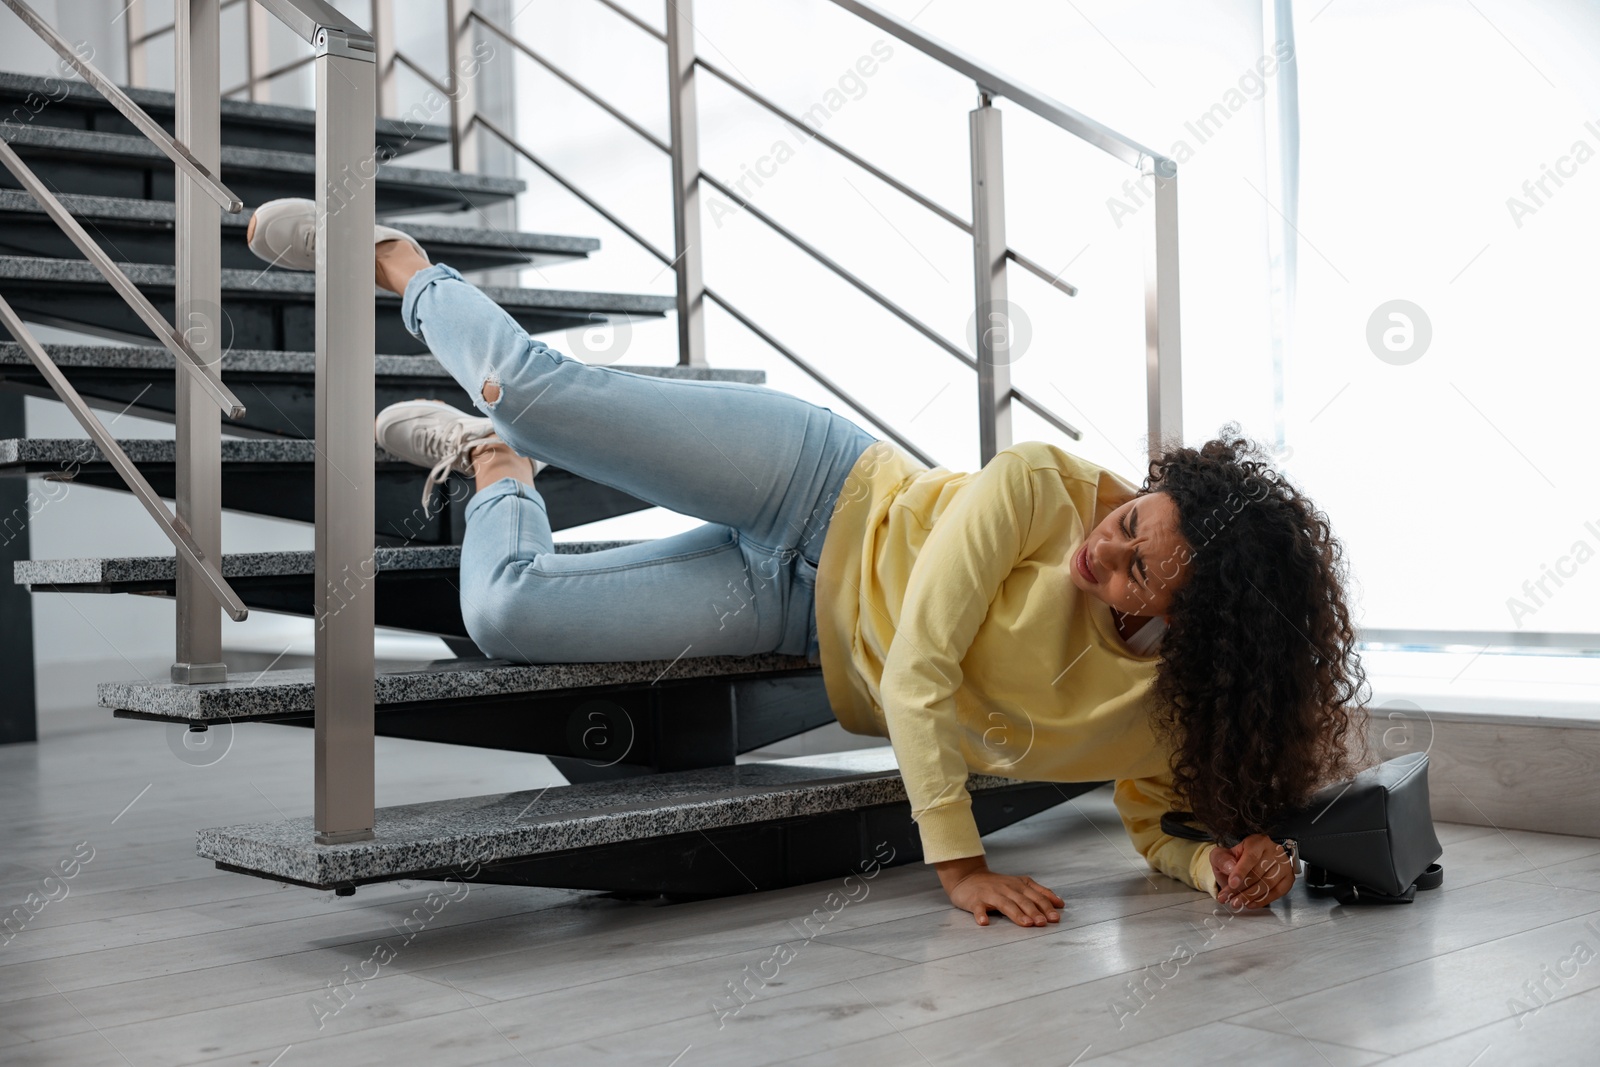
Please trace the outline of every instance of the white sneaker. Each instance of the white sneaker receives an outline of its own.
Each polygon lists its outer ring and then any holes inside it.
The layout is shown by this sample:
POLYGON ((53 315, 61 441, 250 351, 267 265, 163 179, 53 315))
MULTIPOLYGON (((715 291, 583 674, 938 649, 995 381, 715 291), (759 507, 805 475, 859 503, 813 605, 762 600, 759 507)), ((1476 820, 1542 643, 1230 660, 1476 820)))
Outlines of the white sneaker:
MULTIPOLYGON (((315 271, 316 203, 310 199, 284 198, 266 202, 254 210, 255 230, 247 245, 256 255, 274 265, 294 270, 315 271)), ((389 240, 406 240, 426 259, 426 254, 418 243, 407 234, 387 226, 377 225, 375 229, 374 244, 389 240)))
MULTIPOLYGON (((422 493, 424 516, 429 514, 434 487, 446 482, 451 471, 473 474, 470 458, 473 449, 496 437, 490 418, 470 415, 441 401, 419 399, 392 404, 380 411, 375 420, 375 439, 385 451, 416 465, 431 468, 422 493)), ((535 458, 531 462, 535 475, 547 464, 535 458)))

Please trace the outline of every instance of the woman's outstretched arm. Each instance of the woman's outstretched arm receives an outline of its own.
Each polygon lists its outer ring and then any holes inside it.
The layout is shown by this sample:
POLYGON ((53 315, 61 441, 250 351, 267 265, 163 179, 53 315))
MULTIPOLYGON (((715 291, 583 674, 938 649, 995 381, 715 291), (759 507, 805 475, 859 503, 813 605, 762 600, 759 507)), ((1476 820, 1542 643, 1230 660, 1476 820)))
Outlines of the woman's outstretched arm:
POLYGON ((968 773, 954 696, 964 680, 961 664, 999 589, 1016 564, 1036 550, 1034 477, 1028 459, 1004 449, 965 485, 933 525, 913 566, 882 675, 881 687, 885 718, 922 843, 925 862, 934 865, 953 904, 971 912, 984 925, 991 907, 1021 925, 1039 925, 1060 918, 1051 910, 1062 906, 1061 898, 1030 879, 989 872, 965 784, 968 773))

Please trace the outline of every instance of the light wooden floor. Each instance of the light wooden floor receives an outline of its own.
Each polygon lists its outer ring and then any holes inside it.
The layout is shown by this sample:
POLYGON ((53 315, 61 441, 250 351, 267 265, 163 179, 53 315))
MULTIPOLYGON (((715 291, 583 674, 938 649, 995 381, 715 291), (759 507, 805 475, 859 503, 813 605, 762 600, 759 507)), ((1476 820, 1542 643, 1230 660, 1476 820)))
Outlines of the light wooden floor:
MULTIPOLYGON (((1228 918, 1198 894, 1144 870, 1101 791, 990 838, 991 864, 1045 880, 1069 901, 1061 925, 1027 931, 998 919, 985 930, 948 906, 930 871, 918 863, 857 883, 822 884, 741 898, 659 907, 574 892, 482 886, 443 906, 409 940, 403 924, 430 892, 426 882, 365 888, 349 899, 218 872, 192 855, 195 828, 310 811, 310 732, 261 726, 241 727, 224 759, 205 767, 178 759, 163 725, 107 721, 0 751, 0 905, 20 906, 31 892, 56 895, 0 951, 0 1063, 23 1065, 222 1065, 721 1064, 1301 1064, 1595 1064, 1600 1024, 1600 840, 1442 825, 1448 886, 1408 907, 1347 909, 1294 894, 1267 913, 1228 918), (352 998, 319 1029, 315 1004, 350 968, 352 998), (94 857, 61 889, 45 875, 90 846, 94 857), (743 981, 748 1003, 719 1022, 714 1004, 733 1007, 728 983, 743 981)), ((555 779, 540 759, 380 739, 380 804, 539 786, 555 779)))

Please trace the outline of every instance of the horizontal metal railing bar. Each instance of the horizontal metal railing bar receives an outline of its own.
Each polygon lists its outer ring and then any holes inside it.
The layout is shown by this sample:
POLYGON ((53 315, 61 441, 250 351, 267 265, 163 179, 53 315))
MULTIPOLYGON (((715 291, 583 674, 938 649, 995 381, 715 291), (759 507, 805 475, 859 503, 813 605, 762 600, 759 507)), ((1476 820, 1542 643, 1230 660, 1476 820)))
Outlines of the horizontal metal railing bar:
POLYGON ((806 126, 800 119, 705 59, 697 57, 696 64, 753 101, 802 130, 813 139, 818 141, 927 209, 968 234, 972 232, 971 223, 887 173, 829 137, 806 126))
POLYGON ((245 407, 221 381, 217 368, 205 363, 188 343, 150 303, 120 268, 116 265, 5 141, 0 139, 0 160, 37 202, 144 323, 177 358, 178 366, 188 371, 230 418, 237 419, 245 413, 245 407))
POLYGON ((611 0, 596 0, 598 2, 651 36, 664 43, 666 39, 665 33, 654 28, 620 6, 611 0))
POLYGON ((704 291, 706 297, 716 303, 752 332, 832 393, 853 406, 890 438, 930 467, 938 466, 937 462, 896 431, 837 383, 775 338, 708 285, 704 291))
POLYGON ((130 47, 139 47, 158 37, 175 32, 175 24, 169 23, 136 36, 130 43, 130 47))
POLYGON ((161 528, 179 554, 202 574, 209 589, 233 620, 240 621, 248 616, 247 608, 220 572, 216 562, 205 555, 180 519, 171 512, 112 435, 93 413, 80 395, 62 373, 8 302, 0 296, 0 319, 51 388, 93 440, 101 453, 161 528))
POLYGON ((524 43, 477 12, 472 10, 467 17, 478 22, 534 61, 664 153, 670 153, 670 146, 659 138, 524 43))
POLYGON ((1031 88, 982 64, 970 56, 914 28, 909 23, 862 0, 829 0, 834 4, 887 32, 944 65, 971 79, 991 95, 1009 99, 1054 125, 1140 170, 1148 159, 1165 178, 1176 174, 1175 162, 1134 140, 1031 88))
POLYGON ((56 29, 43 19, 23 0, 0 0, 84 79, 184 172, 200 184, 210 198, 231 215, 242 211, 242 201, 221 183, 220 179, 169 134, 123 91, 89 62, 75 53, 72 46, 56 29))
POLYGON ((313 54, 297 58, 224 90, 222 95, 227 96, 248 89, 256 82, 264 82, 306 66, 314 62, 317 57, 313 54))
MULTIPOLYGON (((780 342, 710 287, 706 287, 705 294, 764 341, 834 394, 858 410, 887 435, 931 467, 938 464, 894 430, 835 382, 780 342)), ((586 194, 489 120, 479 115, 478 120, 480 124, 594 210, 664 264, 670 266, 672 261, 669 256, 586 194)))
POLYGON ((1065 435, 1075 441, 1082 439, 1082 432, 1074 426, 1057 416, 1029 394, 1014 385, 1009 391, 1012 397, 1026 406, 1065 435))
POLYGON ((976 360, 947 339, 811 244, 788 229, 717 179, 702 170, 699 176, 775 231, 933 342, 961 361, 970 369, 977 370, 976 360))
POLYGON ((1008 259, 1041 278, 1045 282, 1071 296, 1078 296, 1078 288, 1070 283, 1063 281, 1059 278, 1059 273, 1052 275, 1041 266, 1021 254, 1008 247, 1005 253, 1008 259))
POLYGON ((648 251, 664 264, 672 265, 672 258, 656 247, 638 232, 581 190, 572 182, 538 157, 504 131, 490 119, 479 114, 474 117, 476 123, 497 136, 513 150, 538 168, 635 242, 648 251))
MULTIPOLYGON (((165 34, 175 32, 175 23, 168 22, 135 37, 127 43, 131 46, 137 46, 142 45, 156 37, 165 34)), ((218 9, 220 13, 249 0, 222 0, 218 9)))

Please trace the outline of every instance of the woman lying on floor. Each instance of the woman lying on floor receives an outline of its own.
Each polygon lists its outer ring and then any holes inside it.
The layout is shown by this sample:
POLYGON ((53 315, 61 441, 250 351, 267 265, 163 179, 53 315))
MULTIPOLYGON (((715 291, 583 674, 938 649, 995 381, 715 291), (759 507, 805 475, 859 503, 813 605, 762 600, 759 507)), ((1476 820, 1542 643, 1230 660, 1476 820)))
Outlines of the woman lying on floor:
MULTIPOLYGON (((487 655, 526 662, 628 661, 777 652, 819 659, 830 704, 844 729, 891 740, 924 849, 952 903, 985 924, 992 909, 1023 926, 1057 922, 1064 899, 1031 878, 989 871, 965 783, 970 771, 1038 781, 1115 781, 1114 801, 1134 845, 1153 867, 1234 907, 1264 907, 1290 890, 1295 872, 1265 830, 1276 813, 1351 770, 1365 747, 1361 671, 1343 585, 1341 550, 1325 518, 1246 441, 1232 436, 1160 454, 1141 489, 1048 443, 1026 442, 1002 450, 977 473, 931 468, 830 410, 760 385, 652 377, 581 362, 545 346, 447 264, 434 265, 405 233, 376 228, 376 284, 403 297, 403 321, 473 398, 477 416, 431 399, 394 404, 376 418, 378 444, 431 470, 423 499, 455 469, 476 478, 461 555, 461 608, 470 636, 487 655), (689 532, 592 553, 558 555, 535 475, 548 463, 705 522, 689 532), (1159 817, 1186 809, 1231 848, 1166 836, 1159 817)), ((314 269, 315 212, 310 200, 277 200, 260 207, 250 225, 250 248, 280 266, 314 269)))

